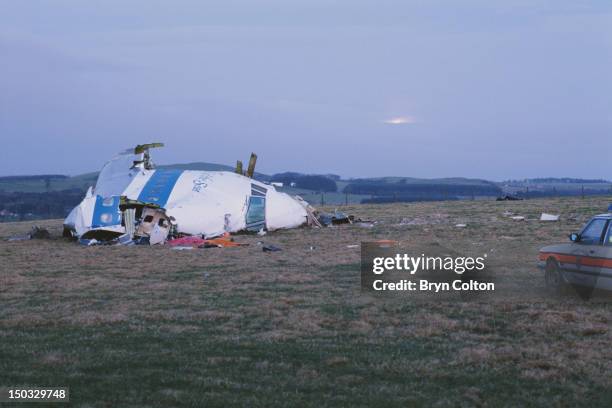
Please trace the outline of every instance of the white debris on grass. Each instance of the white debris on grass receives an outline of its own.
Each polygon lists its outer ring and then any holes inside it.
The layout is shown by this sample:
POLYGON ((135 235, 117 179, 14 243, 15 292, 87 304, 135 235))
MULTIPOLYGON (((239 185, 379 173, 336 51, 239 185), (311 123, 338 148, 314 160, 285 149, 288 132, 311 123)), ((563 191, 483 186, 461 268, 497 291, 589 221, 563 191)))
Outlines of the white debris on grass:
POLYGON ((439 224, 448 222, 449 214, 433 213, 423 217, 407 218, 402 218, 398 224, 395 225, 401 226, 430 225, 435 224, 439 224))
POLYGON ((546 213, 542 213, 540 219, 540 221, 558 221, 560 216, 546 213))

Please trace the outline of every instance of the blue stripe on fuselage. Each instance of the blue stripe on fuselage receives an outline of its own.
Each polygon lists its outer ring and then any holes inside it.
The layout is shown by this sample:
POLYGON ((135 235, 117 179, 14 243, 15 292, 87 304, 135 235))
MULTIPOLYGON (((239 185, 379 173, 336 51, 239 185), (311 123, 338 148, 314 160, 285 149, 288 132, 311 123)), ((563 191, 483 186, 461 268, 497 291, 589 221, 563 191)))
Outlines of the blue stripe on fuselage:
POLYGON ((121 215, 119 207, 120 201, 120 196, 113 196, 105 198, 97 195, 92 219, 91 227, 96 228, 112 226, 121 224, 121 215))
POLYGON ((172 191, 178 179, 183 172, 183 170, 175 169, 157 169, 147 182, 138 197, 138 201, 155 204, 161 207, 165 207, 172 191))

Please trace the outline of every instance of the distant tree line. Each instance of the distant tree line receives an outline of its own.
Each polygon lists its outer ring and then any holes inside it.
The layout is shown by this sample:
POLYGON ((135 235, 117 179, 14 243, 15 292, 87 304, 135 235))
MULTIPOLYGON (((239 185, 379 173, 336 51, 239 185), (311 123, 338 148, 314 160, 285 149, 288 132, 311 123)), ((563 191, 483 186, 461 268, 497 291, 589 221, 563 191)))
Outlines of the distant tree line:
POLYGON ((590 196, 611 195, 612 193, 611 189, 585 189, 583 192, 581 189, 569 190, 539 190, 519 191, 514 194, 518 197, 525 198, 534 198, 557 197, 563 197, 590 196))
POLYGON ((8 221, 36 219, 63 218, 83 199, 85 192, 79 189, 68 190, 39 193, 13 192, 0 192, 0 220, 8 221))
POLYGON ((43 181, 48 179, 51 180, 63 179, 67 179, 70 177, 65 175, 50 174, 48 175, 35 175, 13 176, 0 176, 0 182, 4 182, 11 181, 13 182, 18 181, 43 181))
POLYGON ((288 186, 294 183, 296 188, 306 189, 321 192, 337 192, 337 186, 335 181, 327 175, 308 175, 292 172, 284 172, 286 173, 281 173, 271 176, 271 182, 281 182, 285 185, 288 186))
POLYGON ((544 184, 555 183, 578 184, 592 184, 599 183, 597 184, 606 183, 610 183, 610 181, 603 179, 592 179, 570 178, 566 177, 562 178, 554 178, 550 177, 548 178, 536 178, 520 180, 509 180, 503 183, 539 183, 544 184))
POLYGON ((360 202, 363 204, 377 204, 401 202, 415 202, 438 201, 452 201, 459 200, 459 197, 436 194, 426 195, 421 196, 413 195, 401 195, 397 194, 392 196, 375 196, 371 198, 362 199, 360 202))
POLYGON ((448 198, 463 196, 498 196, 502 194, 501 188, 493 183, 485 182, 478 184, 467 184, 455 183, 451 184, 443 183, 407 183, 404 181, 393 183, 365 180, 352 182, 345 187, 343 192, 349 194, 357 194, 390 197, 399 197, 419 199, 432 199, 433 197, 448 198))

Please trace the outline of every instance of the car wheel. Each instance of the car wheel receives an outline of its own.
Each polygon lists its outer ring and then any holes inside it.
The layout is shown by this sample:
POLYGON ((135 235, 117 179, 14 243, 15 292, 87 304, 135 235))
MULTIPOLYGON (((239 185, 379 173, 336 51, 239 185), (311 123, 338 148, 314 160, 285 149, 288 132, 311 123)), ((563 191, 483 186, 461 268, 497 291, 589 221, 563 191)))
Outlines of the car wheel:
POLYGON ((557 263, 555 260, 549 259, 546 264, 545 273, 545 277, 546 287, 550 290, 557 293, 562 293, 565 287, 565 282, 562 276, 557 263))

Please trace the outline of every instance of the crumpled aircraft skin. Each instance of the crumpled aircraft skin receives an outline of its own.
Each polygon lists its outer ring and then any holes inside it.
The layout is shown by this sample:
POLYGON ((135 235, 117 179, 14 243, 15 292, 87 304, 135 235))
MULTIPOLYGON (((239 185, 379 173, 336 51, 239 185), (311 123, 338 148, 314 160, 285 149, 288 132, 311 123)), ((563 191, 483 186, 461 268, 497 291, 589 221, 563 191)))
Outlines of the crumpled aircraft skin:
POLYGON ((77 237, 94 230, 102 230, 121 234, 125 233, 120 206, 122 199, 133 200, 164 209, 179 233, 195 235, 216 236, 226 232, 272 230, 300 227, 308 222, 308 204, 299 198, 277 191, 275 187, 236 173, 225 171, 202 171, 171 169, 155 169, 150 162, 148 149, 140 146, 117 155, 105 165, 99 175, 95 187, 89 189, 83 201, 72 210, 64 222, 65 230, 77 237))

